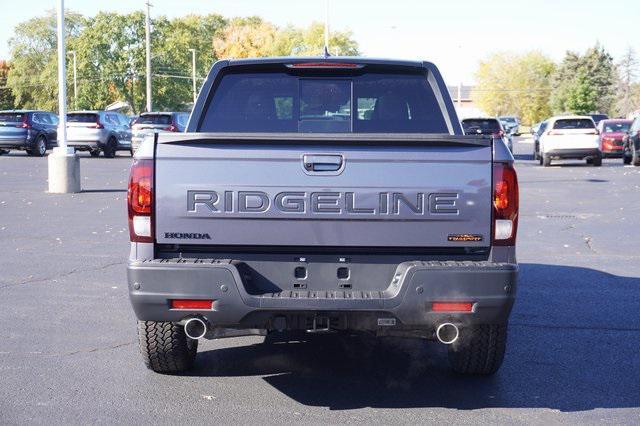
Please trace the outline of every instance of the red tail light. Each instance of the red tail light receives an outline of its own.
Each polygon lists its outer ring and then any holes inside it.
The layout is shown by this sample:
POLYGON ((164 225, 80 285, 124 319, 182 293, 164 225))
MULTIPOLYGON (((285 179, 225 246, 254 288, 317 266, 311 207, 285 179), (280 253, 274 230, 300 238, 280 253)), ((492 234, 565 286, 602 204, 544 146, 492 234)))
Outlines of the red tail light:
POLYGON ((172 299, 170 302, 171 309, 199 310, 209 310, 213 309, 213 304, 214 300, 209 300, 187 299, 172 299))
POLYGON ((473 312, 473 302, 432 302, 432 311, 437 312, 473 312))
POLYGON ((130 239, 133 242, 153 242, 153 225, 152 221, 153 203, 153 159, 134 160, 131 167, 128 191, 128 212, 130 239))
POLYGON ((88 128, 99 129, 104 129, 104 125, 99 121, 99 118, 97 118, 95 124, 87 126, 88 128))
POLYGON ((23 118, 22 122, 15 126, 18 128, 23 128, 28 129, 33 128, 28 120, 28 116, 26 113, 23 118))
POLYGON ((495 245, 504 246, 510 246, 515 245, 518 222, 519 199, 517 175, 515 170, 511 164, 505 163, 494 163, 493 169, 494 195, 493 207, 494 211, 494 241, 495 245))
POLYGON ((361 68, 365 65, 359 64, 350 63, 330 62, 306 62, 302 63, 288 64, 287 67, 290 68, 341 68, 354 69, 361 68))
POLYGON ((171 132, 177 132, 179 131, 177 126, 176 125, 172 123, 169 127, 164 128, 163 130, 171 132))

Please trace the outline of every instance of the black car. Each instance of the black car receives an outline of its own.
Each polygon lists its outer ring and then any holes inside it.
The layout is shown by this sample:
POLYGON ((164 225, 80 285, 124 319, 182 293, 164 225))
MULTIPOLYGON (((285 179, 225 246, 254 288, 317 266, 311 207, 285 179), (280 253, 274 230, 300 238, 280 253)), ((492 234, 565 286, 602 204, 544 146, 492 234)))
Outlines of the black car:
POLYGON ((640 166, 640 117, 636 117, 627 133, 623 139, 623 150, 624 148, 623 160, 624 164, 632 164, 635 166, 640 166))
POLYGON ((607 119, 609 119, 608 115, 606 114, 598 113, 594 113, 592 114, 588 114, 593 120, 596 126, 598 125, 600 121, 607 119))
POLYGON ((56 114, 44 111, 28 110, 12 110, 10 111, 0 111, 0 154, 5 154, 12 150, 25 150, 29 155, 36 156, 42 156, 46 153, 47 149, 57 146, 57 136, 58 118, 56 114))
POLYGON ((545 131, 549 122, 545 121, 538 124, 536 129, 532 132, 534 144, 534 153, 533 151, 534 160, 540 160, 540 137, 545 131))

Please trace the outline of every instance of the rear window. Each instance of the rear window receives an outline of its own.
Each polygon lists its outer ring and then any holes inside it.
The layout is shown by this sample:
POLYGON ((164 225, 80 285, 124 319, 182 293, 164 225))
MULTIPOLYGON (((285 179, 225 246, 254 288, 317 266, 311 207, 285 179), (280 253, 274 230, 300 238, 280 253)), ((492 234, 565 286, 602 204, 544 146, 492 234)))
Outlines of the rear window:
POLYGON ((150 124, 167 125, 172 123, 171 115, 165 114, 146 114, 139 117, 136 122, 138 124, 150 124))
POLYGON ((215 132, 286 132, 303 133, 320 132, 335 133, 346 132, 369 133, 448 133, 448 129, 436 98, 424 74, 405 74, 371 73, 355 76, 339 77, 322 75, 307 77, 279 72, 263 72, 259 73, 229 73, 223 76, 207 109, 199 130, 215 132))
POLYGON ((67 122, 88 123, 94 123, 98 121, 98 116, 97 114, 85 113, 75 113, 71 114, 67 114, 67 122))
POLYGON ((502 130, 499 122, 495 119, 466 119, 461 122, 465 134, 492 134, 500 132, 502 130))
POLYGON ((0 113, 0 122, 22 122, 26 114, 24 113, 0 113))
POLYGON ((631 122, 612 122, 608 123, 604 123, 604 131, 605 133, 624 132, 628 132, 630 128, 631 124, 631 122))
POLYGON ((560 129, 558 130, 567 129, 591 129, 595 128, 594 121, 587 119, 560 119, 555 122, 553 129, 560 129))

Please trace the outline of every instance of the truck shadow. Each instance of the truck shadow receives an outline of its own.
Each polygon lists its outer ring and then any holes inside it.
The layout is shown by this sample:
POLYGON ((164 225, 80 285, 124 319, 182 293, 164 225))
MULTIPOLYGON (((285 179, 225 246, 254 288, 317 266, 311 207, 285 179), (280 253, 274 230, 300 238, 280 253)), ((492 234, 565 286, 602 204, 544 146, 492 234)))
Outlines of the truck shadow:
POLYGON ((494 377, 463 377, 450 372, 447 365, 446 349, 443 345, 405 339, 376 339, 351 336, 307 336, 296 342, 282 343, 268 339, 262 344, 229 347, 199 353, 193 376, 210 377, 260 375, 275 388, 301 404, 342 410, 366 407, 381 408, 397 408, 442 407, 466 410, 486 408, 546 408, 564 411, 582 411, 600 408, 640 407, 640 388, 638 384, 640 324, 637 308, 640 304, 640 278, 617 276, 588 268, 535 264, 521 264, 519 295, 510 323, 508 351, 502 368, 494 377))

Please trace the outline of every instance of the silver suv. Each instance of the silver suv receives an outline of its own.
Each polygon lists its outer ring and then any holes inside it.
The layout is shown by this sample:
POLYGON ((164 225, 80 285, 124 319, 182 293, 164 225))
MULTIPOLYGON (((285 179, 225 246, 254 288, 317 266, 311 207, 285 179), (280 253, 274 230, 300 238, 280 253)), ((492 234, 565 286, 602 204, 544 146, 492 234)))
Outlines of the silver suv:
POLYGON ((174 132, 184 132, 189 118, 189 114, 182 112, 147 112, 140 115, 132 124, 132 152, 136 150, 147 136, 155 133, 174 132))
POLYGON ((120 113, 108 111, 75 111, 67 114, 67 134, 68 146, 73 147, 77 150, 82 151, 89 151, 92 156, 97 157, 102 150, 106 158, 113 158, 118 150, 122 150, 131 151, 131 129, 129 125, 129 119, 120 113))

